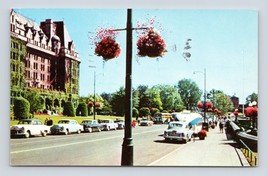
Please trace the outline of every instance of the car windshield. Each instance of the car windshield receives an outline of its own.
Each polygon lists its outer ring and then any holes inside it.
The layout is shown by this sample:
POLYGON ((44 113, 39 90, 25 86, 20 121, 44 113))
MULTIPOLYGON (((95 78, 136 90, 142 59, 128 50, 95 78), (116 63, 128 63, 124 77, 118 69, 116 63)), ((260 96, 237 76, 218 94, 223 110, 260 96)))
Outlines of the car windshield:
POLYGON ((71 122, 67 120, 61 120, 57 123, 60 124, 69 124, 71 122))
POLYGON ((83 123, 81 124, 89 123, 87 124, 92 124, 92 120, 85 120, 81 122, 83 123))
POLYGON ((183 127, 183 124, 177 123, 170 123, 168 127, 168 129, 176 128, 180 128, 183 127))
POLYGON ((101 120, 100 123, 109 123, 109 120, 101 120))
POLYGON ((22 120, 18 122, 19 126, 21 124, 27 125, 32 123, 32 120, 22 120))

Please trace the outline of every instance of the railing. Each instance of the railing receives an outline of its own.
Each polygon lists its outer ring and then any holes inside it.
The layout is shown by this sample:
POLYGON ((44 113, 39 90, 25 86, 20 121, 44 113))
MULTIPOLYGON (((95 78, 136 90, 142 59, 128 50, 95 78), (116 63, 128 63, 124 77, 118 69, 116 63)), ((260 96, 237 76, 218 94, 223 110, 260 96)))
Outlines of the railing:
POLYGON ((258 156, 244 143, 240 138, 239 141, 243 146, 245 148, 241 148, 241 150, 246 157, 251 166, 257 166, 258 164, 258 156))

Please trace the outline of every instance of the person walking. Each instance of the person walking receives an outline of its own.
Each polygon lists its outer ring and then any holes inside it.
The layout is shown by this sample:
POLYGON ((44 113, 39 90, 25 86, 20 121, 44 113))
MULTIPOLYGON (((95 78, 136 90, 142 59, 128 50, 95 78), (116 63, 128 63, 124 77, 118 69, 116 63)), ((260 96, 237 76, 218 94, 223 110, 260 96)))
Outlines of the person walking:
POLYGON ((222 118, 219 124, 220 132, 221 133, 223 133, 224 124, 224 120, 222 118))

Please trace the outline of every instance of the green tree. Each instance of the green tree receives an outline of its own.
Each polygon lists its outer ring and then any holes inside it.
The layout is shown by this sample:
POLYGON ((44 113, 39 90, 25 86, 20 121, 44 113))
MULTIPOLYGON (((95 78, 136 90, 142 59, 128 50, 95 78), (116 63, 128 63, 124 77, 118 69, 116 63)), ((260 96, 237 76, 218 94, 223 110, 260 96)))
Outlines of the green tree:
POLYGON ((168 111, 173 110, 180 111, 184 109, 184 106, 180 95, 177 90, 174 86, 166 85, 155 85, 157 86, 153 86, 152 89, 155 89, 160 91, 160 98, 162 102, 162 105, 163 109, 168 111))
MULTIPOLYGON (((111 103, 113 113, 114 112, 116 112, 116 116, 117 115, 121 116, 125 114, 125 89, 124 87, 120 87, 118 91, 112 94, 111 103)), ((133 108, 136 108, 138 105, 139 98, 138 97, 139 93, 138 92, 134 90, 133 93, 132 99, 133 103, 132 101, 133 108)))
POLYGON ((14 115, 16 119, 25 119, 29 118, 30 104, 28 100, 22 97, 18 97, 14 99, 14 115))
POLYGON ((143 107, 149 107, 150 105, 149 97, 148 86, 144 85, 139 85, 137 88, 137 89, 139 93, 139 104, 138 108, 141 109, 143 107))
POLYGON ((37 90, 29 90, 25 92, 24 97, 26 99, 30 102, 30 113, 33 114, 36 112, 43 110, 45 106, 44 101, 37 90))
POLYGON ((216 108, 217 108, 216 105, 216 99, 215 95, 220 93, 224 93, 222 92, 224 91, 213 89, 210 91, 209 92, 207 95, 207 100, 209 100, 213 103, 213 107, 216 108))
POLYGON ((252 102, 255 101, 258 103, 258 94, 254 93, 253 93, 246 98, 246 103, 247 105, 252 102))
POLYGON ((223 93, 219 93, 215 94, 215 107, 219 109, 222 113, 223 114, 224 114, 230 111, 233 111, 234 107, 232 102, 230 98, 230 97, 223 93))
POLYGON ((156 108, 160 110, 160 111, 164 109, 162 107, 162 102, 160 96, 160 91, 151 89, 148 90, 149 100, 149 108, 156 108))
POLYGON ((63 115, 72 117, 75 116, 75 112, 73 104, 71 101, 67 101, 69 102, 66 102, 64 106, 63 115))
POLYGON ((183 103, 186 108, 186 109, 191 110, 192 108, 192 107, 196 106, 201 97, 202 92, 201 91, 195 82, 189 79, 183 79, 179 81, 177 85, 178 92, 180 95, 183 103))
POLYGON ((118 91, 112 94, 111 104, 112 108, 112 111, 117 113, 115 114, 122 117, 125 113, 125 89, 122 87, 120 87, 118 91))

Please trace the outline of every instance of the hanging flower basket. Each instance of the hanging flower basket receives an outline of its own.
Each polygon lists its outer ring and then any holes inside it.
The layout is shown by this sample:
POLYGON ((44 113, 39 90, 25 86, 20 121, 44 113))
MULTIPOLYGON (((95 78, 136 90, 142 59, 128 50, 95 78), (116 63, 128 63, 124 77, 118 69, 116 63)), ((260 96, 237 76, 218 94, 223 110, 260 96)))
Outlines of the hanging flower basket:
POLYGON ((245 115, 248 117, 257 117, 258 113, 258 108, 256 107, 247 107, 245 110, 245 115))
POLYGON ((143 57, 147 56, 152 58, 155 57, 162 57, 164 53, 165 51, 166 53, 166 46, 165 42, 160 35, 158 31, 157 31, 153 28, 149 28, 145 31, 139 36, 137 37, 139 38, 137 42, 138 56, 143 57))
POLYGON ((205 138, 206 136, 207 138, 207 131, 205 130, 201 130, 198 132, 198 136, 200 140, 204 140, 205 138))
POLYGON ((121 51, 119 44, 113 39, 111 37, 107 37, 103 39, 100 42, 96 43, 95 54, 98 56, 102 56, 104 60, 105 61, 118 57, 121 51))

